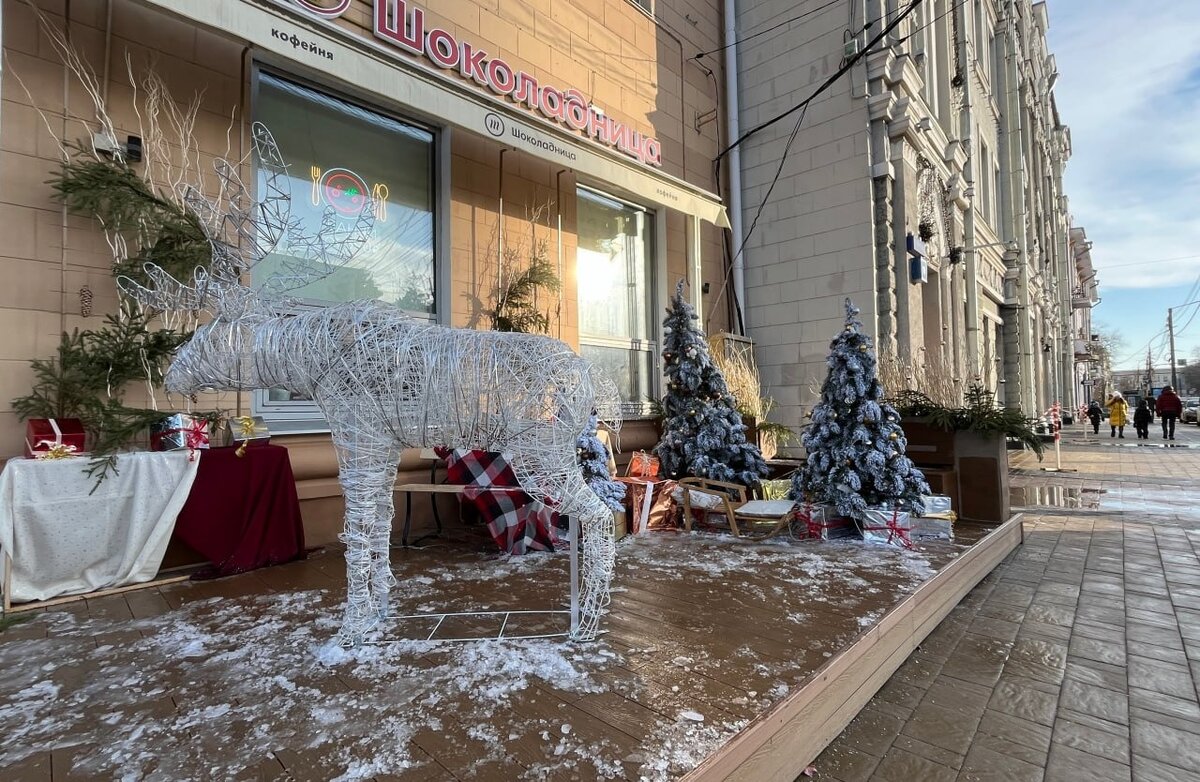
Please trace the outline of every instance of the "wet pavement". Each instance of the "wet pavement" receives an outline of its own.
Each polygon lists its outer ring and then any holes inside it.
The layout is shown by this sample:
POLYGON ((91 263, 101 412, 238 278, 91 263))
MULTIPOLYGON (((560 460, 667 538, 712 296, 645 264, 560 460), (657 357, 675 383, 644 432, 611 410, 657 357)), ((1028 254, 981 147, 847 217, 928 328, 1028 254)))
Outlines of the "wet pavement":
POLYGON ((1025 543, 966 597, 814 764, 816 779, 844 782, 961 782, 965 780, 1132 780, 1148 782, 1200 782, 1200 431, 1194 425, 1177 427, 1175 448, 1163 448, 1160 429, 1152 428, 1150 441, 1098 437, 1076 426, 1065 431, 1061 465, 1074 472, 1046 472, 1041 468, 1055 465, 1052 451, 1042 464, 1022 453, 1011 460, 1013 510, 1025 512, 1025 543))

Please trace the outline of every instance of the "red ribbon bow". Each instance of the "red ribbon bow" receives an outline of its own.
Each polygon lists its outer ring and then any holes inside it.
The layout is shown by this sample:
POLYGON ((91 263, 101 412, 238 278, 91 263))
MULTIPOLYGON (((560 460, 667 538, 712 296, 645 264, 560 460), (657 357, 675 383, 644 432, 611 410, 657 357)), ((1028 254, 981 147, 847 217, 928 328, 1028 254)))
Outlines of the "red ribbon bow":
POLYGON ((196 449, 208 445, 210 441, 207 429, 208 421, 203 420, 193 420, 186 426, 171 430, 166 433, 183 433, 185 446, 189 449, 189 461, 194 461, 196 449))
POLYGON ((894 540, 899 539, 903 547, 909 549, 914 548, 909 535, 910 530, 899 526, 898 521, 899 512, 898 508, 894 508, 892 517, 887 524, 882 526, 876 525, 864 525, 864 531, 888 531, 887 543, 891 544, 894 540))
POLYGON ((822 530, 835 528, 841 525, 836 522, 819 522, 814 519, 812 504, 806 503, 803 513, 803 517, 806 524, 807 533, 810 538, 820 538, 822 530))

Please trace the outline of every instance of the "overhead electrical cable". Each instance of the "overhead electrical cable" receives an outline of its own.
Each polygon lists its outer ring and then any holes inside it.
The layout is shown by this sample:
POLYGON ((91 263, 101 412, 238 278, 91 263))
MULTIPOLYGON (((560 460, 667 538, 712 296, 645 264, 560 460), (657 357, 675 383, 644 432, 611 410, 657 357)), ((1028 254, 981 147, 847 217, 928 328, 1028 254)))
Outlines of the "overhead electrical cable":
POLYGON ((789 18, 762 30, 742 37, 713 49, 699 52, 691 58, 697 60, 709 55, 714 54, 756 38, 837 5, 844 5, 844 0, 830 0, 830 1, 814 9, 789 18))
POLYGON ((742 254, 766 206, 786 162, 788 153, 797 136, 809 105, 846 73, 880 41, 920 6, 923 0, 914 0, 890 23, 879 32, 860 52, 846 60, 838 70, 827 79, 811 94, 796 106, 747 131, 720 153, 714 161, 714 167, 718 167, 722 158, 732 150, 752 135, 772 125, 797 111, 801 112, 797 122, 787 140, 776 171, 768 189, 761 200, 755 215, 733 258, 734 264, 742 254))

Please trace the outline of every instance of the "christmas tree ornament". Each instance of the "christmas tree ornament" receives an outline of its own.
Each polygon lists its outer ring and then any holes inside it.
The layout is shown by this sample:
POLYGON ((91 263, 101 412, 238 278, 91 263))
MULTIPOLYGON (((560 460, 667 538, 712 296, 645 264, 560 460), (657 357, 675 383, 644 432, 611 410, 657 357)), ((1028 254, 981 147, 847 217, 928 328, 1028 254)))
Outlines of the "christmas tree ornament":
POLYGON ((80 316, 84 318, 92 317, 93 309, 94 295, 89 286, 85 284, 80 288, 78 293, 80 305, 80 316))

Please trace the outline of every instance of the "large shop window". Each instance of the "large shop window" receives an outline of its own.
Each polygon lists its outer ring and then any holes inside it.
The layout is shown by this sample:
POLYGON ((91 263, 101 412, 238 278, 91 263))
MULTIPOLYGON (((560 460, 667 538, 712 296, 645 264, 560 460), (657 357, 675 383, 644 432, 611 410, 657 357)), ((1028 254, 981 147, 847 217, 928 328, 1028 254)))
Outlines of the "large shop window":
MULTIPOLYGON (((307 307, 371 298, 393 304, 418 318, 435 318, 435 230, 434 133, 260 71, 254 108, 255 119, 271 129, 287 167, 291 194, 291 215, 303 233, 316 233, 327 211, 348 223, 357 218, 366 202, 376 211, 373 233, 358 254, 345 266, 290 293, 307 307)), ((282 389, 256 392, 254 411, 284 425, 272 428, 298 430, 324 428, 314 403, 282 389)), ((252 271, 257 284, 297 261, 286 239, 252 271)))
POLYGON ((628 415, 648 415, 655 392, 655 315, 652 270, 654 266, 654 215, 640 208, 581 187, 578 191, 577 223, 578 237, 577 260, 579 307, 580 351, 616 380, 622 396, 624 412, 628 415))

